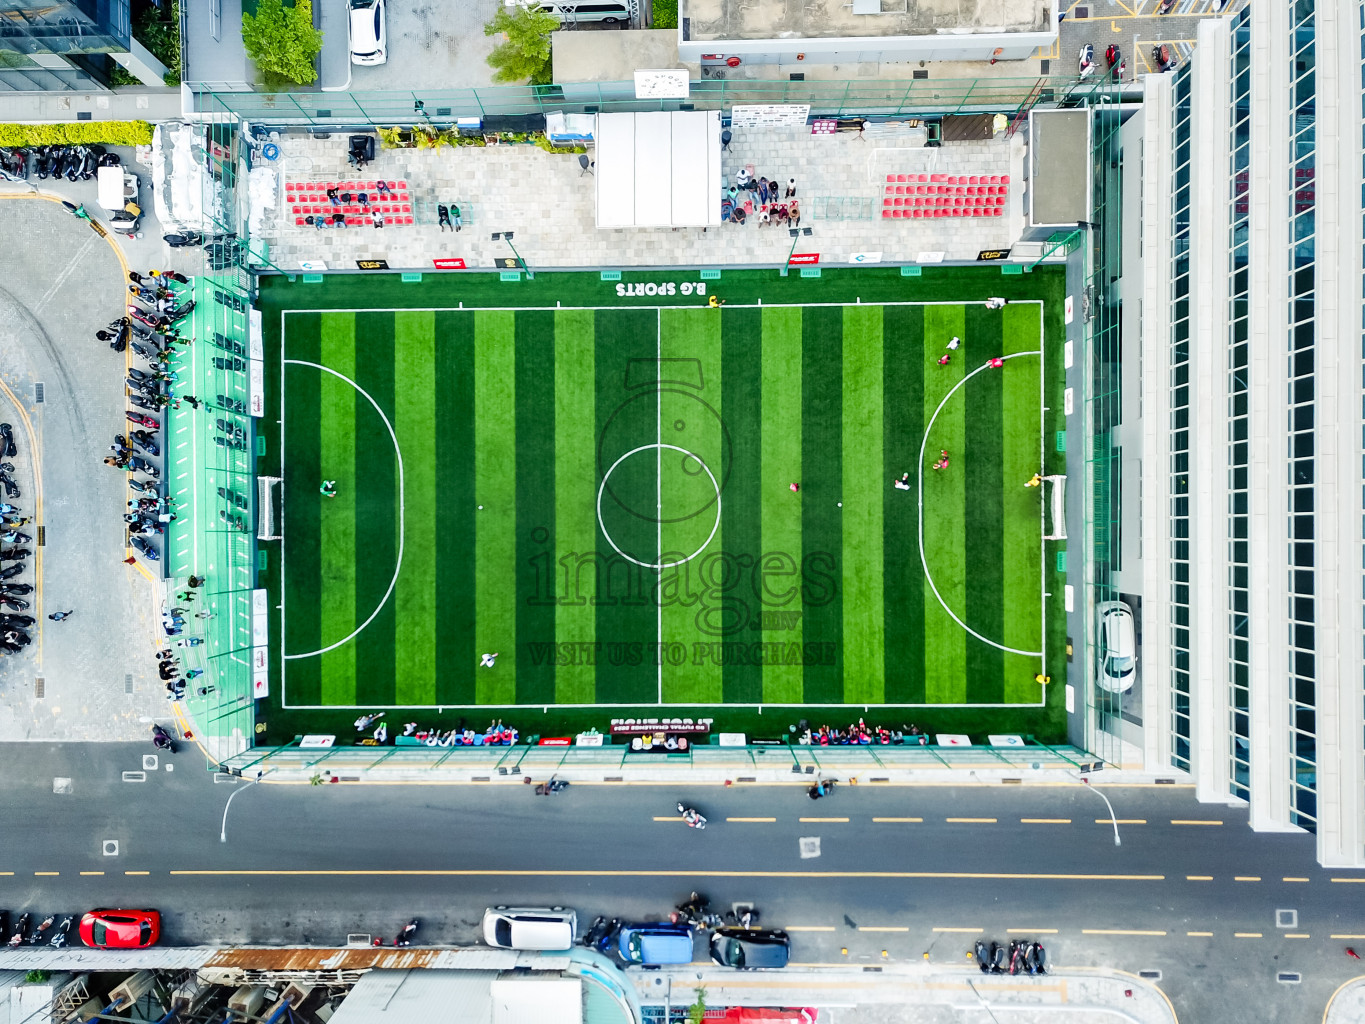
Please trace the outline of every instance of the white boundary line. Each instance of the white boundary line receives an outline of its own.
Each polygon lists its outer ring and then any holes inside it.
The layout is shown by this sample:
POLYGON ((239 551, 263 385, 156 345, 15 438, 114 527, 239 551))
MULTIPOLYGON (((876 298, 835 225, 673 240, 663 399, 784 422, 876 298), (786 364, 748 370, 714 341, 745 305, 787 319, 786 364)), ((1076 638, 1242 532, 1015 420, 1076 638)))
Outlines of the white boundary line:
MULTIPOLYGON (((651 308, 645 305, 631 306, 623 304, 568 306, 465 306, 458 304, 428 307, 366 307, 364 312, 398 312, 402 311, 457 312, 576 309, 589 310, 629 308, 651 308)), ((356 313, 356 307, 334 308, 311 308, 281 309, 281 353, 280 396, 281 476, 284 462, 284 403, 283 370, 286 341, 286 318, 289 313, 356 313)), ((1045 706, 1045 696, 1039 704, 1021 704, 1017 702, 983 703, 940 703, 876 705, 882 707, 958 708, 971 709, 993 708, 1012 709, 1045 706)), ((732 308, 844 307, 848 303, 761 302, 735 305, 732 308)), ((287 704, 285 690, 285 668, 282 654, 281 677, 281 708, 289 710, 334 710, 342 706, 327 704, 287 704)), ((961 306, 971 304, 960 301, 905 301, 883 300, 867 304, 882 306, 961 306)), ((809 703, 754 702, 746 703, 729 702, 724 706, 738 708, 809 708, 809 703)), ((284 541, 281 539, 281 570, 280 583, 281 605, 281 646, 283 642, 285 609, 284 568, 284 541)), ((1034 304, 1039 308, 1041 333, 1044 324, 1045 304, 1041 299, 1019 299, 1010 302, 1017 305, 1034 304)), ((555 704, 559 708, 592 708, 638 706, 595 703, 555 704)), ((392 709, 425 710, 441 706, 434 704, 389 704, 392 709)), ((661 319, 662 308, 691 308, 690 304, 677 303, 665 306, 655 304, 656 316, 661 319)), ((873 705, 847 704, 830 704, 829 707, 861 707, 867 712, 873 705)), ((664 706, 662 699, 662 665, 659 669, 659 705, 664 706)), ((539 707, 543 705, 507 705, 511 707, 539 707)), ((659 635, 661 640, 661 608, 659 614, 659 635)), ((661 353, 661 333, 656 348, 661 353)))
MULTIPOLYGON (((967 374, 953 386, 940 402, 925 428, 919 453, 918 466, 918 543, 920 558, 925 578, 939 603, 947 613, 962 629, 982 642, 1005 652, 1028 656, 1040 656, 1043 652, 1026 651, 1010 647, 982 635, 970 627, 958 617, 948 605, 939 592, 927 563, 925 555, 923 535, 924 518, 923 492, 925 452, 928 437, 941 410, 964 384, 979 372, 990 369, 989 364, 983 364, 967 374)), ((1027 356, 1038 356, 1041 364, 1043 353, 1039 350, 1014 353, 1000 357, 1006 360, 1027 356)))
POLYGON ((393 576, 384 596, 365 621, 346 637, 324 648, 311 652, 296 654, 281 653, 282 660, 292 660, 306 658, 326 653, 346 644, 365 629, 385 606, 395 588, 403 560, 405 532, 405 500, 403 460, 393 427, 387 416, 374 399, 354 381, 337 371, 319 364, 301 360, 283 359, 281 363, 306 366, 331 374, 350 385, 355 391, 366 398, 382 418, 393 442, 398 465, 399 501, 399 545, 393 576))
MULTIPOLYGON (((597 520, 599 527, 613 549, 625 559, 650 571, 657 572, 682 565, 700 556, 710 545, 721 525, 721 502, 720 485, 711 470, 700 456, 682 447, 661 443, 638 446, 619 457, 606 472, 600 485, 596 504, 597 520), (710 479, 716 492, 716 520, 706 541, 694 553, 676 561, 668 562, 647 563, 639 560, 619 548, 614 542, 603 521, 601 512, 602 500, 611 473, 630 456, 652 448, 656 450, 656 489, 657 507, 661 515, 661 473, 662 451, 666 449, 676 451, 694 459, 702 468, 710 479)), ((661 538, 662 520, 656 520, 657 556, 662 559, 661 538)), ((662 605, 660 605, 660 624, 662 605)))
POLYGON ((279 399, 279 433, 280 455, 279 459, 280 491, 280 521, 278 529, 280 537, 279 598, 280 627, 279 648, 281 657, 280 674, 280 704, 282 709, 289 707, 286 692, 287 681, 286 660, 284 656, 284 639, 287 635, 285 618, 287 605, 285 565, 286 531, 285 479, 286 435, 285 391, 286 323, 288 310, 282 309, 280 315, 280 339, 279 346, 280 362, 278 379, 279 399))
MULTIPOLYGON (((1041 614, 1041 658, 1040 673, 1047 675, 1047 588, 1048 568, 1046 563, 1047 545, 1045 524, 1046 504, 1041 499, 1039 505, 1039 534, 1040 556, 1039 598, 1041 614)), ((1039 355, 1039 450, 1038 473, 1045 473, 1047 444, 1045 430, 1047 417, 1046 394, 1046 354, 1044 349, 1039 355)), ((1039 346, 1042 350, 1045 324, 1043 307, 1040 302, 1038 309, 1039 346)), ((1046 705, 1046 686, 1040 684, 1040 703, 1046 705)))

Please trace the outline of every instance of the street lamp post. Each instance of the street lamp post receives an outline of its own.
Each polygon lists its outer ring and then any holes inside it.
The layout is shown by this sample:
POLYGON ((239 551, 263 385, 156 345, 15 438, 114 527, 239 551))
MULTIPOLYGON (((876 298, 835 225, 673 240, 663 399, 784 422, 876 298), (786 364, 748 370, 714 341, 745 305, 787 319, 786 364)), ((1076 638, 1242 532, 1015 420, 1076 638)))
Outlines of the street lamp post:
POLYGON ((491 237, 493 241, 505 240, 522 269, 527 275, 528 280, 534 280, 534 274, 515 248, 512 243, 514 232, 509 231, 505 232, 494 232, 491 237))
POLYGON ((1099 790, 1091 787, 1090 779, 1084 777, 1079 781, 1102 799, 1110 812, 1114 835, 1114 846, 1120 846, 1121 844, 1117 821, 1112 805, 1107 796, 1099 790))
POLYGON ((789 233, 793 240, 792 245, 787 258, 781 270, 781 276, 787 276, 789 271, 790 261, 794 252, 797 242, 800 237, 808 237, 812 235, 812 228, 808 227, 802 228, 793 227, 789 229, 789 233))
POLYGON ((256 777, 240 789, 234 791, 229 797, 225 805, 220 832, 220 843, 226 843, 226 825, 228 813, 231 804, 236 795, 253 785, 261 781, 267 771, 262 770, 257 772, 256 777))

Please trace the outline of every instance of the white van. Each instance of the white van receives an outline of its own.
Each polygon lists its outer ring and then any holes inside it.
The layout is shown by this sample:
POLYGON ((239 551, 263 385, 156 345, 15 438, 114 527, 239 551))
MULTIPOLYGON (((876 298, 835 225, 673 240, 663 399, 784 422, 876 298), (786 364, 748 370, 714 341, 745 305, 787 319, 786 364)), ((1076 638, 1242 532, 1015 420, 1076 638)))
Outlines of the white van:
POLYGON ((631 10, 629 0, 583 0, 579 2, 572 0, 504 0, 505 6, 537 6, 543 11, 557 16, 562 23, 600 22, 607 24, 625 23, 631 21, 631 10))
POLYGON ((577 924, 576 912, 565 908, 541 908, 497 907, 486 909, 483 921, 483 935, 487 944, 494 947, 517 950, 550 951, 567 950, 573 947, 577 924))

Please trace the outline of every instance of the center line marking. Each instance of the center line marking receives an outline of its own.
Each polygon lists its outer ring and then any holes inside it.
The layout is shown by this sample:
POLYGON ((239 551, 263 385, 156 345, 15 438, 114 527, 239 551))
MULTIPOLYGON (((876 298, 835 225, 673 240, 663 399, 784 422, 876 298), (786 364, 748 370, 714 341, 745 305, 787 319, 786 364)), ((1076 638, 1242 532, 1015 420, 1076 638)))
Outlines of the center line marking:
POLYGON ((788 925, 783 928, 789 932, 833 932, 836 930, 834 926, 796 926, 788 925))
POLYGON ((1010 934, 1018 933, 1025 934, 1058 934, 1058 929, 1032 928, 1007 928, 1005 933, 1010 934))
POLYGON ((1205 931, 1187 931, 1187 937, 1212 937, 1214 933, 1205 931))
POLYGON ((1240 882, 1258 882, 1262 880, 1260 876, 1234 876, 1234 880, 1240 882))
POLYGON ((52 871, 34 871, 34 877, 55 877, 59 876, 60 872, 52 871))
POLYGON ((1360 940, 1365 939, 1365 934, 1333 934, 1329 937, 1334 940, 1360 940))
POLYGON ((148 871, 126 871, 123 873, 127 876, 146 876, 151 873, 148 871))
POLYGON ((728 817, 724 820, 728 822, 751 823, 771 823, 776 821, 776 817, 728 817))
POLYGON ((82 876, 102 876, 106 873, 102 871, 81 871, 80 874, 82 876))
POLYGON ((909 932, 908 926, 859 926, 858 930, 861 932, 909 932))
POLYGON ((1281 882, 1290 883, 1306 883, 1311 880, 1307 877, 1284 876, 1281 882))
POLYGON ((1187 881, 1212 881, 1214 876, 1201 875, 1187 875, 1186 877, 1187 881))
POLYGON ((1170 824, 1175 825, 1214 826, 1221 826, 1224 822, 1220 820, 1186 819, 1171 819, 1170 824))
POLYGON ((997 823, 997 819, 992 817, 988 818, 962 817, 949 817, 944 820, 948 823, 997 823))
POLYGON ((1235 932, 1233 937, 1240 938, 1261 938, 1263 937, 1262 933, 1240 932, 1235 932))
POLYGON ((803 823, 847 823, 850 819, 846 817, 802 817, 797 820, 803 823))
POLYGON ((957 933, 976 934, 982 932, 983 928, 953 927, 935 927, 931 930, 936 933, 957 933))
POLYGON ((1020 818, 1021 824, 1071 824, 1073 819, 1067 818, 1020 818))
MULTIPOLYGON (((1117 819, 1117 824, 1134 825, 1143 825, 1147 824, 1147 819, 1117 819)), ((1106 818, 1095 818, 1095 824, 1110 825, 1114 819, 1106 818)))
POLYGON ((1083 929, 1083 934, 1102 935, 1131 936, 1166 936, 1167 932, 1163 930, 1133 930, 1083 929))
POLYGON ((875 823, 923 823, 922 817, 875 817, 871 820, 875 823))
POLYGON ((1283 937, 1287 939, 1307 939, 1311 937, 1308 933, 1286 933, 1283 937))

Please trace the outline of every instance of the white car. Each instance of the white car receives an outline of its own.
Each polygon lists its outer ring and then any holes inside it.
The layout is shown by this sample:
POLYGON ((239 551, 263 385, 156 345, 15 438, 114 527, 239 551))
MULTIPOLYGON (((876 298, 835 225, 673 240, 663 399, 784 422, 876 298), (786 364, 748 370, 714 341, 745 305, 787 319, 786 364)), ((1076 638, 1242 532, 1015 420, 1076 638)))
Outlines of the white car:
POLYGON ((385 0, 350 0, 350 16, 349 25, 351 60, 354 65, 381 65, 387 61, 387 47, 385 13, 385 0))
POLYGON ((1133 613, 1126 603, 1119 601, 1107 601, 1096 604, 1098 629, 1097 634, 1098 664, 1096 682, 1101 689, 1115 693, 1122 693, 1131 689, 1136 680, 1137 654, 1133 613))
POLYGON ((499 907, 486 909, 482 927, 485 943, 496 948, 536 951, 555 951, 572 949, 577 927, 576 911, 561 907, 549 908, 499 907))

